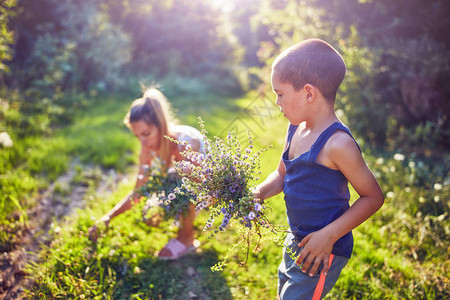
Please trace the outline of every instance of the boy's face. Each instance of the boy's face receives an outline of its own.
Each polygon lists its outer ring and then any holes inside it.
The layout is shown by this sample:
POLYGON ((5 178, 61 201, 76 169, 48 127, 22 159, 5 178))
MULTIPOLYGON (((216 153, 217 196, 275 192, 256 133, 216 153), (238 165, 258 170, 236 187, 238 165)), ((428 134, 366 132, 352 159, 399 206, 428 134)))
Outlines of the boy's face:
POLYGON ((297 92, 290 83, 282 83, 278 78, 276 69, 272 73, 271 81, 273 90, 276 95, 276 104, 280 106, 280 109, 284 116, 288 119, 291 124, 295 125, 299 124, 305 120, 304 116, 305 112, 305 93, 302 88, 297 92))

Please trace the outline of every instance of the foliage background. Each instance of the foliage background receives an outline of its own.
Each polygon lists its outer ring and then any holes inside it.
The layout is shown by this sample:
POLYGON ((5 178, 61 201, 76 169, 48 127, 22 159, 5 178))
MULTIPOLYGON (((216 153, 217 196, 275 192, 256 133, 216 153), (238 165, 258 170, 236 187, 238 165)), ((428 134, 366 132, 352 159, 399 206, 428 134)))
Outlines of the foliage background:
MULTIPOLYGON (((280 51, 304 38, 317 37, 326 40, 338 49, 346 61, 348 72, 339 92, 336 108, 339 116, 352 128, 384 190, 387 200, 382 212, 355 233, 362 242, 356 245, 354 263, 344 275, 335 292, 349 297, 426 298, 448 298, 449 177, 450 105, 450 2, 443 0, 244 0, 170 0, 166 1, 146 0, 7 0, 0 3, 0 132, 7 133, 14 145, 7 147, 5 140, 0 140, 0 247, 3 252, 13 250, 15 238, 27 224, 27 214, 36 204, 36 196, 54 183, 57 178, 69 170, 72 161, 78 161, 82 170, 88 163, 125 173, 134 162, 137 146, 120 122, 132 100, 140 96, 140 84, 157 84, 172 101, 182 122, 195 126, 196 115, 202 115, 217 136, 236 118, 248 118, 248 108, 257 91, 270 95, 270 64, 280 51), (359 272, 358 265, 366 266, 365 271, 359 272)), ((246 289, 238 287, 258 272, 274 273, 278 259, 274 250, 264 254, 271 270, 262 270, 253 265, 244 270, 231 267, 222 278, 206 275, 202 280, 232 286, 229 296, 246 298, 246 289)), ((100 263, 99 268, 112 276, 97 271, 92 279, 106 287, 116 281, 121 259, 144 254, 137 248, 125 250, 124 258, 100 263)), ((70 279, 58 279, 58 266, 50 262, 41 275, 48 282, 46 295, 75 289, 70 279)), ((256 298, 274 287, 260 288, 266 276, 249 285, 256 298)), ((280 143, 278 134, 260 134, 260 141, 263 145, 280 143)), ((50 251, 60 251, 73 245, 57 238, 50 251)), ((90 221, 86 212, 84 219, 71 221, 82 232, 90 221)), ((208 249, 223 256, 226 251, 219 243, 212 243, 208 249)), ((266 172, 270 172, 278 158, 276 153, 268 157, 266 172)), ((90 265, 95 257, 110 248, 103 244, 85 263, 90 265)), ((110 200, 91 213, 98 215, 115 201, 110 200)), ((277 198, 279 218, 283 223, 283 202, 277 198)), ((129 233, 130 227, 119 228, 118 232, 129 233)), ((112 291, 95 289, 98 295, 112 291)), ((131 280, 125 271, 123 281, 131 280)), ((170 295, 176 295, 180 290, 174 289, 170 295)), ((172 286, 161 282, 161 288, 172 286)), ((73 257, 65 263, 75 263, 73 257)), ((143 232, 138 238, 145 241, 143 232)), ((116 236, 114 231, 106 239, 116 236)))

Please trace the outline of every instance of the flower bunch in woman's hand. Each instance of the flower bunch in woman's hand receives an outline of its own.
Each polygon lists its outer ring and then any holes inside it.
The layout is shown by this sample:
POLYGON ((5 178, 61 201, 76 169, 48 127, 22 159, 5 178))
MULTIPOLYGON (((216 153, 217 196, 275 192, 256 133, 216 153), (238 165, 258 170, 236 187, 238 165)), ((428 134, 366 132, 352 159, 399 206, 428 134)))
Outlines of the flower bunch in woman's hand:
POLYGON ((172 168, 166 171, 160 163, 157 163, 148 168, 145 174, 147 181, 139 190, 139 195, 145 197, 146 199, 142 214, 145 223, 155 226, 159 219, 168 220, 178 220, 182 216, 186 215, 189 209, 189 205, 191 197, 188 193, 175 193, 175 191, 183 191, 180 188, 182 182, 176 171, 172 168))

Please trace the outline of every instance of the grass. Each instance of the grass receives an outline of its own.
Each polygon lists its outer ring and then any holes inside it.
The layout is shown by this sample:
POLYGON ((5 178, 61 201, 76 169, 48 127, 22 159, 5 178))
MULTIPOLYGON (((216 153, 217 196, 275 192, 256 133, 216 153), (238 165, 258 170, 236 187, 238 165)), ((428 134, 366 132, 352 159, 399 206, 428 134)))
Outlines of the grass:
POLYGON ((78 116, 74 125, 60 131, 58 134, 62 136, 68 136, 72 139, 69 153, 80 158, 81 162, 98 164, 106 168, 113 168, 123 172, 131 163, 135 162, 136 153, 134 152, 137 144, 130 134, 128 129, 123 125, 123 119, 129 107, 130 103, 126 101, 119 101, 116 99, 97 100, 100 104, 93 103, 90 108, 78 116))
POLYGON ((67 171, 69 164, 69 156, 66 151, 67 139, 30 136, 23 139, 19 142, 15 143, 14 147, 1 149, 0 154, 1 167, 0 180, 0 250, 7 251, 11 249, 10 238, 10 233, 14 228, 18 228, 15 223, 24 224, 27 217, 27 210, 33 207, 34 203, 33 199, 39 190, 47 187, 50 181, 56 179, 58 175, 67 171))
MULTIPOLYGON (((189 299, 190 295, 197 295, 201 299, 276 299, 277 268, 282 250, 270 240, 263 241, 263 250, 251 254, 246 265, 241 267, 237 264, 245 255, 239 246, 229 257, 229 261, 223 272, 211 272, 210 267, 225 257, 231 247, 239 241, 239 237, 230 230, 210 240, 201 230, 207 218, 207 213, 200 213, 195 222, 199 238, 202 243, 201 251, 174 262, 162 262, 154 258, 154 254, 176 233, 176 227, 167 222, 156 228, 150 228, 143 224, 138 207, 114 219, 108 231, 104 229, 96 245, 89 241, 85 233, 94 220, 107 211, 133 187, 135 170, 129 171, 128 166, 136 161, 138 143, 122 124, 122 119, 131 102, 112 98, 100 101, 81 114, 76 115, 74 124, 60 130, 41 145, 50 147, 44 155, 32 158, 37 164, 46 159, 55 145, 65 145, 60 150, 64 157, 77 156, 84 163, 90 163, 129 172, 128 181, 123 181, 108 195, 98 195, 91 191, 84 198, 90 199, 87 207, 76 214, 53 224, 53 241, 41 251, 39 261, 29 268, 37 284, 26 291, 28 298, 109 299, 189 299)), ((386 203, 377 214, 354 231, 355 245, 353 256, 334 289, 329 294, 328 299, 449 299, 448 217, 449 205, 448 159, 439 166, 409 156, 400 160, 391 154, 377 154, 367 153, 365 158, 379 180, 386 196, 386 203)), ((280 157, 286 123, 265 95, 250 93, 238 99, 205 95, 195 98, 176 97, 171 99, 181 123, 196 126, 197 115, 202 115, 210 135, 222 135, 228 127, 243 135, 248 128, 255 136, 256 148, 272 144, 273 148, 261 155, 264 179, 276 166, 280 157)), ((269 201, 273 211, 271 219, 275 224, 287 224, 282 196, 278 195, 269 201)), ((357 197, 352 190, 352 202, 357 197)))

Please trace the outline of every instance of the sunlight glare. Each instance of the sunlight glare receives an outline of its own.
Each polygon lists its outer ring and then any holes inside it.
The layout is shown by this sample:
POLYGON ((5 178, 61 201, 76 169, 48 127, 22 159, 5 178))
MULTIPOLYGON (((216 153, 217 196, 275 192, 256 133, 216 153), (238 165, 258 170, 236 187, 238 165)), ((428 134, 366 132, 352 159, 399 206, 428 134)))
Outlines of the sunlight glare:
POLYGON ((210 0, 213 6, 217 7, 218 8, 224 13, 230 13, 235 9, 236 5, 235 1, 229 0, 210 0))

